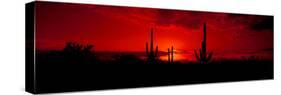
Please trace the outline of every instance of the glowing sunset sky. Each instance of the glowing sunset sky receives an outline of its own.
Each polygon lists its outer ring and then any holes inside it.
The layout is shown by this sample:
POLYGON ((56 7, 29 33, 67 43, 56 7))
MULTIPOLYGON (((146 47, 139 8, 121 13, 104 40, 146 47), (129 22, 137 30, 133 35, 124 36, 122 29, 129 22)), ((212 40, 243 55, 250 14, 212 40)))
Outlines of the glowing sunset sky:
POLYGON ((221 13, 201 12, 191 11, 171 10, 144 8, 120 7, 93 5, 60 3, 54 3, 40 2, 36 4, 36 48, 39 50, 59 50, 63 48, 66 42, 72 41, 84 44, 93 44, 96 51, 145 51, 145 44, 149 39, 150 29, 154 28, 154 43, 158 45, 160 51, 167 51, 167 48, 174 46, 175 50, 179 53, 191 54, 193 50, 201 47, 203 28, 203 23, 206 22, 207 26, 207 47, 208 51, 213 51, 216 56, 242 57, 242 54, 248 53, 257 56, 272 58, 273 44, 273 16, 246 15, 221 13))

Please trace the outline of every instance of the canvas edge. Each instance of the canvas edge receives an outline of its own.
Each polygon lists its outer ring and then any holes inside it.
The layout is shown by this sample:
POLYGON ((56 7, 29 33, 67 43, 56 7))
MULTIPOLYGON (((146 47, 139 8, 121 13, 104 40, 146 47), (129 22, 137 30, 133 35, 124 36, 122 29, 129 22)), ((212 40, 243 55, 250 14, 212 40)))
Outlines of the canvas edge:
POLYGON ((34 1, 25 4, 25 91, 31 93, 35 94, 36 92, 36 88, 35 73, 35 60, 34 56, 35 52, 35 38, 34 40, 35 34, 35 3, 34 1))

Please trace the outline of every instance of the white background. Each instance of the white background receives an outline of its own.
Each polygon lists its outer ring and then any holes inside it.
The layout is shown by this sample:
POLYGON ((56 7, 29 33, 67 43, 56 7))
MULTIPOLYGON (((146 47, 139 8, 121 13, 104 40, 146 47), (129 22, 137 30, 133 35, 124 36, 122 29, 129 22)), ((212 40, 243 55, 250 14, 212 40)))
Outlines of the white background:
MULTIPOLYGON (((197 10, 212 11, 223 12, 240 13, 255 14, 274 15, 274 68, 275 76, 274 80, 252 81, 221 83, 202 84, 190 85, 175 86, 157 87, 143 88, 131 89, 111 90, 95 91, 75 92, 69 93, 59 93, 56 95, 69 95, 67 94, 76 95, 133 95, 198 95, 196 94, 203 95, 273 95, 281 95, 281 80, 280 75, 281 67, 280 69, 281 45, 280 29, 281 3, 276 0, 51 0, 54 1, 73 2, 86 3, 101 4, 116 5, 135 6, 146 7, 167 8, 176 9, 197 10)), ((0 95, 28 95, 30 94, 24 91, 25 80, 24 63, 25 59, 24 54, 25 45, 24 47, 25 22, 25 8, 25 3, 32 1, 30 0, 1 0, 0 3, 0 69, 0 95)))

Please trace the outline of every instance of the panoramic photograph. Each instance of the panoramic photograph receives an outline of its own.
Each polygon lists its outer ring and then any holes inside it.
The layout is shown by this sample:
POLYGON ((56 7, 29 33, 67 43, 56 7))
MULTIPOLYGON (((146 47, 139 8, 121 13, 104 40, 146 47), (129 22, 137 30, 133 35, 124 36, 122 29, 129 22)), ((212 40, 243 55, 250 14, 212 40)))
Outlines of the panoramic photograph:
POLYGON ((66 3, 62 3, 37 1, 33 3, 34 31, 26 31, 34 35, 27 39, 27 48, 33 49, 34 59, 35 63, 34 68, 35 73, 34 84, 37 93, 72 91, 109 89, 139 87, 162 86, 201 83, 224 82, 250 80, 273 79, 273 16, 261 15, 229 13, 196 11, 166 9, 100 5, 66 3))

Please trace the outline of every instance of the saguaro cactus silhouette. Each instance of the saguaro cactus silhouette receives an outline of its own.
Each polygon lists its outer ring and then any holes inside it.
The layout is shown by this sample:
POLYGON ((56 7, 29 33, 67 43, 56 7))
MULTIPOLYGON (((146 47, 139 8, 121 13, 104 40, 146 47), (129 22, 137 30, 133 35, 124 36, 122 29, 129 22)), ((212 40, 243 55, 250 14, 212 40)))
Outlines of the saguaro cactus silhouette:
POLYGON ((170 49, 169 47, 168 49, 168 63, 173 63, 174 54, 174 50, 172 45, 171 50, 170 49))
POLYGON ((154 48, 153 44, 154 46, 153 41, 153 29, 151 29, 150 38, 150 51, 149 49, 148 42, 146 42, 146 51, 147 59, 148 63, 156 63, 156 61, 158 57, 157 58, 158 54, 158 45, 156 45, 156 48, 154 52, 154 48))
POLYGON ((209 62, 211 60, 212 56, 213 53, 211 52, 207 52, 207 47, 206 42, 207 44, 206 40, 207 42, 206 35, 207 35, 206 32, 206 23, 204 23, 203 30, 203 40, 201 46, 202 46, 201 49, 200 48, 198 53, 196 50, 194 50, 195 56, 198 61, 203 64, 205 64, 209 62))

